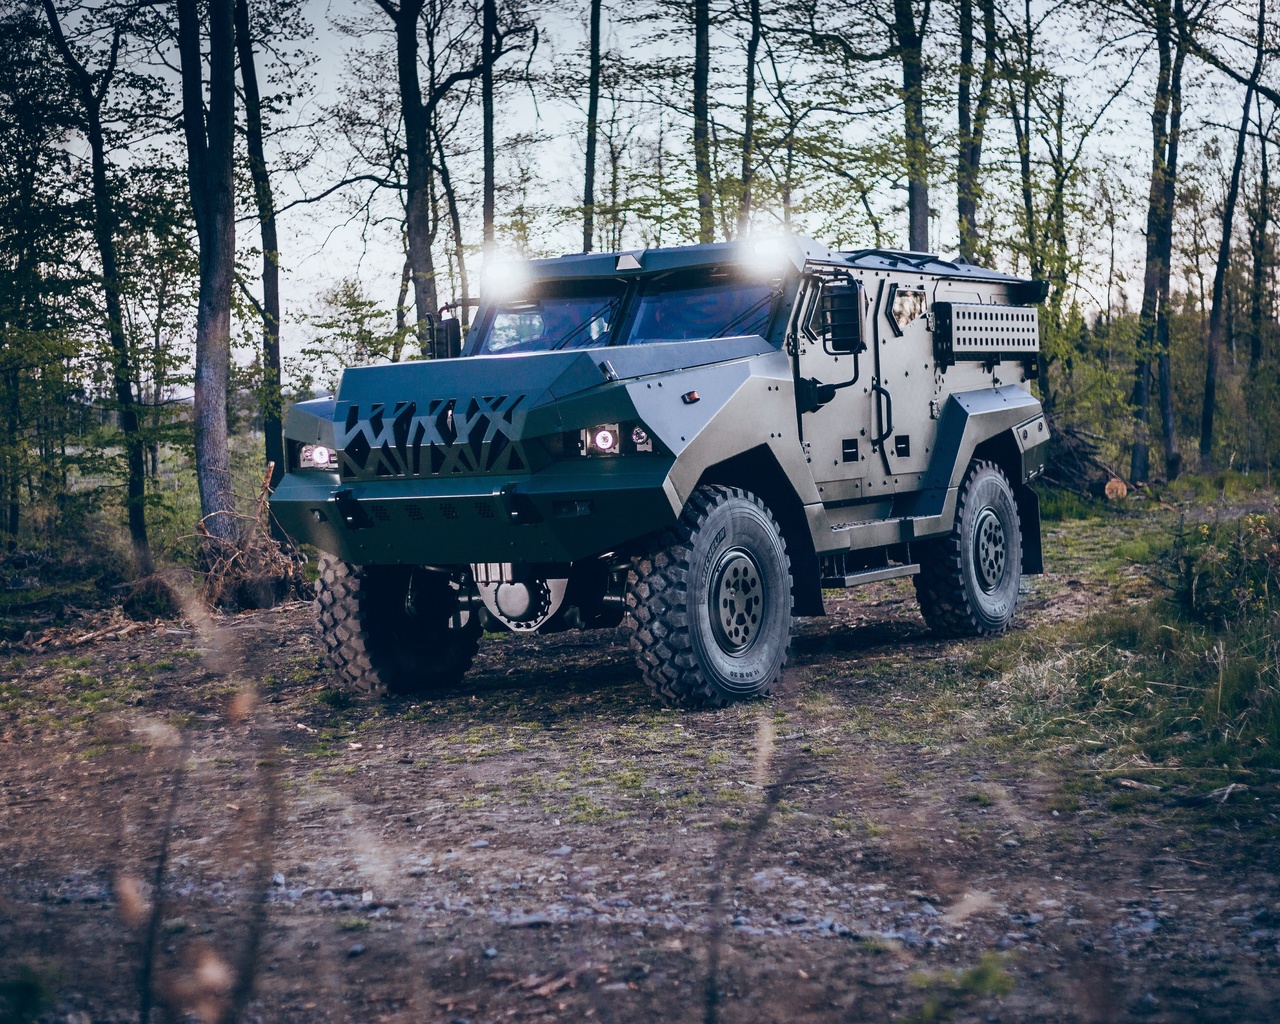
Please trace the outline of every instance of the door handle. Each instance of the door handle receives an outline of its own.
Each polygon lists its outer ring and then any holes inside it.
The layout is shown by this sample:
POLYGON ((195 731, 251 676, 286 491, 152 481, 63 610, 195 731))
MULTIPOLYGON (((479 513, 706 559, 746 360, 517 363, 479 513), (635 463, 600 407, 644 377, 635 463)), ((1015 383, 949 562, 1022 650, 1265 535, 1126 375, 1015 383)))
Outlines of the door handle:
POLYGON ((872 390, 876 395, 877 411, 880 423, 884 426, 882 433, 872 439, 872 444, 878 446, 893 433, 893 423, 892 400, 890 392, 882 387, 876 379, 872 384, 872 390))

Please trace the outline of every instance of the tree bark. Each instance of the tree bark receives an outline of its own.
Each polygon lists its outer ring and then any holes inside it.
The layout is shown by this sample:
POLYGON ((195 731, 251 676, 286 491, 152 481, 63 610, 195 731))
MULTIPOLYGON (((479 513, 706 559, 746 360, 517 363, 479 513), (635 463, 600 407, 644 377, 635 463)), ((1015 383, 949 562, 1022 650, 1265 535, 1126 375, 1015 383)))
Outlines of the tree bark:
POLYGON ((753 201, 752 191, 754 175, 753 159, 755 118, 754 96, 756 84, 756 64, 763 33, 760 0, 747 0, 750 30, 746 54, 746 71, 744 125, 742 148, 741 193, 736 231, 739 237, 745 235, 749 227, 753 201))
POLYGON ((585 148, 583 215, 583 252, 589 252, 593 250, 594 228, 596 159, 601 69, 601 48, 600 37, 602 0, 591 0, 589 18, 589 57, 588 102, 585 148))
POLYGON ((470 309, 469 282, 459 207, 455 190, 453 186, 442 137, 434 118, 432 124, 432 132, 438 155, 441 186, 444 191, 455 247, 455 258, 457 263, 461 293, 461 305, 454 315, 459 317, 463 330, 469 326, 470 309))
POLYGON ((1205 380, 1202 409, 1199 451, 1200 470, 1205 473, 1212 472, 1212 452, 1218 364, 1225 318, 1225 292, 1230 263, 1234 211, 1238 200, 1240 178, 1244 159, 1255 83, 1262 69, 1265 20, 1265 0, 1259 0, 1257 48, 1254 67, 1246 90, 1230 180, 1223 207, 1222 232, 1214 278, 1208 335, 1206 345, 1205 380))
POLYGON ((209 104, 205 109, 200 14, 198 0, 176 0, 182 87, 182 116, 188 156, 188 178, 199 245, 199 296, 197 308, 193 414, 197 477, 203 519, 211 536, 231 541, 237 534, 228 441, 227 418, 232 288, 234 283, 235 231, 233 177, 235 78, 232 0, 209 0, 209 104))
MULTIPOLYGON (((263 325, 262 350, 262 414, 265 459, 272 465, 271 487, 277 486, 285 473, 282 416, 281 373, 279 335, 281 316, 279 281, 279 254, 273 192, 265 158, 262 106, 256 70, 248 4, 247 0, 236 0, 234 9, 235 29, 246 115, 246 147, 262 241, 262 276, 263 298, 261 309, 263 325)), ((273 522, 273 534, 282 535, 273 522)))
POLYGON ((155 572, 145 520, 145 451, 128 344, 124 334, 116 244, 117 219, 106 171, 105 142, 102 121, 102 104, 114 77, 121 39, 119 27, 114 33, 109 61, 95 87, 93 77, 74 55, 65 36, 52 0, 44 0, 44 9, 57 48, 84 113, 86 134, 91 156, 95 240, 102 266, 104 302, 106 309, 113 389, 124 437, 127 470, 126 509, 135 573, 139 578, 155 572))
POLYGON ((502 32, 497 23, 496 0, 485 0, 482 12, 482 47, 479 61, 436 80, 433 73, 428 94, 424 97, 418 74, 418 21, 426 0, 403 0, 398 6, 390 0, 374 0, 394 24, 397 43, 397 74, 405 136, 406 182, 406 229, 413 281, 420 347, 424 357, 442 356, 435 326, 439 302, 432 246, 438 224, 432 214, 434 201, 429 137, 438 105, 458 83, 490 78, 487 106, 484 118, 486 129, 486 244, 492 243, 492 67, 507 50, 506 39, 533 31, 533 25, 513 26, 502 32))
POLYGON ((398 7, 383 5, 394 21, 397 44, 397 73, 405 136, 406 178, 406 228, 410 263, 412 264, 418 340, 422 354, 430 358, 436 355, 435 321, 439 303, 432 247, 435 231, 431 216, 430 167, 428 140, 430 113, 424 105, 419 77, 418 56, 418 22, 425 0, 404 0, 398 7))
POLYGON ((973 53, 973 0, 960 0, 959 14, 961 47, 957 102, 959 132, 957 170, 957 198, 959 229, 959 254, 964 261, 975 261, 978 242, 977 211, 980 194, 979 173, 986 123, 989 113, 995 78, 996 39, 995 0, 980 0, 983 17, 984 54, 976 110, 972 103, 973 53))
POLYGON ((402 269, 397 298, 396 315, 396 332, 390 358, 390 362, 400 362, 403 354, 403 346, 407 333, 407 304, 408 294, 412 278, 412 265, 406 253, 402 269))
POLYGON ((917 27, 912 0, 894 0, 894 25, 895 47, 902 66, 905 141, 908 184, 908 249, 925 253, 929 248, 928 141, 926 135, 924 111, 924 64, 922 48, 930 9, 930 0, 925 1, 920 21, 917 27))
POLYGON ((710 33, 710 0, 694 0, 694 27, 695 43, 693 89, 693 140, 699 223, 699 242, 704 244, 714 242, 714 218, 710 153, 709 113, 710 33))
POLYGON ((1269 224, 1269 164, 1267 152, 1267 130, 1263 123, 1260 97, 1257 96, 1255 83, 1255 97, 1258 101, 1259 174, 1258 189, 1258 204, 1251 220, 1250 231, 1253 262, 1251 286, 1250 334, 1250 370, 1253 374, 1259 369, 1263 356, 1264 326, 1266 318, 1267 295, 1266 282, 1267 235, 1269 224))
POLYGON ((1169 173, 1169 115, 1171 103, 1173 59, 1171 14, 1167 0, 1155 0, 1153 7, 1159 68, 1151 116, 1153 146, 1146 229, 1146 257, 1142 303, 1139 318, 1138 355, 1135 370, 1135 383, 1131 401, 1134 417, 1134 439, 1131 452, 1131 481, 1144 484, 1149 478, 1150 363, 1157 350, 1157 324, 1162 276, 1162 254, 1164 250, 1165 183, 1169 173))
POLYGON ((495 245, 495 219, 496 205, 494 97, 493 70, 496 58, 497 28, 497 0, 483 0, 482 17, 482 42, 481 61, 483 160, 483 246, 486 251, 491 251, 495 245))
MULTIPOLYGON (((1172 68, 1167 172, 1164 179, 1163 218, 1161 241, 1159 296, 1157 315, 1158 372, 1161 420, 1165 443, 1165 467, 1167 480, 1174 480, 1180 475, 1182 459, 1178 446, 1171 365, 1169 315, 1171 269, 1182 102, 1181 85, 1183 67, 1187 53, 1180 34, 1172 68)), ((1180 19, 1182 12, 1180 0, 1174 0, 1177 14, 1180 19)))

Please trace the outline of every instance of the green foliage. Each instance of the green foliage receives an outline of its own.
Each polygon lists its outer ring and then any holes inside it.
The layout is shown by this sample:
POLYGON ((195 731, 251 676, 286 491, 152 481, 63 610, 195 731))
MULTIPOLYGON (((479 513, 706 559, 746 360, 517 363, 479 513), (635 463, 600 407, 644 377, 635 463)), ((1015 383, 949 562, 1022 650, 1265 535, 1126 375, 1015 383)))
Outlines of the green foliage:
POLYGON ((394 313, 371 299, 357 278, 344 278, 322 295, 316 312, 309 319, 317 334, 301 351, 297 358, 286 361, 286 371, 296 393, 306 395, 321 390, 335 391, 344 367, 365 365, 385 360, 398 361, 405 353, 405 344, 411 333, 409 328, 396 328, 394 313))
POLYGON ((1237 625, 1274 615, 1280 607, 1280 518, 1248 512, 1232 523, 1202 523, 1180 531, 1172 558, 1176 573, 1175 597, 1188 616, 1198 622, 1237 625))
POLYGON ((971 1008, 976 1003, 986 998, 1007 996, 1013 992, 1017 981, 1004 967, 1004 959, 999 953, 985 953, 977 965, 969 969, 948 971, 938 974, 920 972, 911 978, 915 986, 930 993, 921 1008, 911 1019, 920 1023, 950 1020, 960 1009, 971 1008))
POLYGON ((1053 487, 1036 487, 1040 502, 1041 519, 1045 522, 1055 522, 1090 519, 1105 513, 1107 507, 1101 502, 1083 497, 1071 491, 1053 487))
POLYGON ((1006 642, 1007 661, 995 644, 977 669, 996 673, 984 686, 984 698, 1003 710, 1013 724, 1035 735, 1074 737, 1103 762, 1130 763, 1135 757, 1170 770, 1256 771, 1280 766, 1280 525, 1277 517, 1248 514, 1238 522, 1181 527, 1174 537, 1143 542, 1149 553, 1167 542, 1169 550, 1149 569, 1167 583, 1171 597, 1108 609, 1067 629, 1006 642))

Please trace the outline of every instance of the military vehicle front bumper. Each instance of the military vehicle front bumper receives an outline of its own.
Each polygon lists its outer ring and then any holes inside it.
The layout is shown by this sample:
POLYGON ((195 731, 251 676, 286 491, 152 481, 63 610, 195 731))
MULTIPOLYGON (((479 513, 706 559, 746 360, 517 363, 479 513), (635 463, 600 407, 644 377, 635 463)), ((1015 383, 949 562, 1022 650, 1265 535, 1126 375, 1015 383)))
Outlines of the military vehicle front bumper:
POLYGON ((273 514, 288 533, 355 564, 451 565, 478 562, 570 562, 604 553, 675 521, 680 511, 666 480, 675 460, 657 454, 608 458, 584 458, 556 463, 529 476, 461 476, 449 478, 408 478, 341 482, 336 473, 305 471, 288 473, 270 501, 273 514))

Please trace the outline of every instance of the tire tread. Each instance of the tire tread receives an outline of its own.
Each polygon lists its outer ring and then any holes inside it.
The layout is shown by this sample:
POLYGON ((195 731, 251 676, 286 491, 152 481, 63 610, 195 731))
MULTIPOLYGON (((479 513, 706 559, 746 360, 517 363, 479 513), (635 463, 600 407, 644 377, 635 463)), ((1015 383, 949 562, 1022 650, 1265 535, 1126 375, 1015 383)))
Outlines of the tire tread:
MULTIPOLYGON (((698 663, 693 644, 686 601, 691 568, 692 541, 715 509, 734 498, 751 502, 767 517, 782 542, 785 556, 785 541, 771 512, 759 498, 743 489, 721 485, 705 485, 694 491, 678 524, 659 536, 650 554, 634 557, 628 575, 625 624, 630 634, 629 643, 641 673, 655 695, 667 705, 688 708, 725 707, 732 699, 718 690, 698 663)), ((791 654, 790 633, 775 679, 765 681, 761 695, 769 695, 791 654)), ((788 569, 786 585, 790 591, 791 577, 788 569)))

